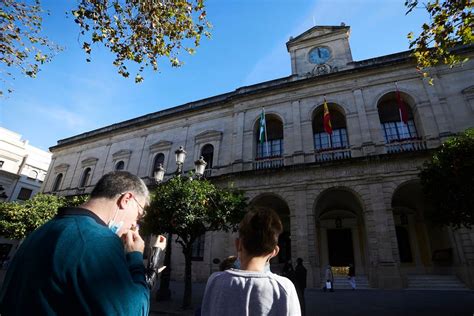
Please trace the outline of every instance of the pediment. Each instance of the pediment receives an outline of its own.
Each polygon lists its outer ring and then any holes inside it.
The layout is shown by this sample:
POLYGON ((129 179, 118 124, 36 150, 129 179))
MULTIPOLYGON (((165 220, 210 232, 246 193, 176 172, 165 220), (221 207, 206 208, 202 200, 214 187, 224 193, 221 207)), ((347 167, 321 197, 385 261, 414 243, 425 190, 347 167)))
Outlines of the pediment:
POLYGON ((88 157, 90 158, 87 158, 81 161, 82 168, 83 167, 94 165, 97 163, 98 159, 99 158, 92 157, 88 157))
POLYGON ((161 140, 149 146, 150 151, 154 152, 159 151, 168 150, 171 148, 173 143, 170 141, 161 140))
POLYGON ((60 164, 54 167, 55 172, 59 173, 64 172, 68 169, 70 165, 65 163, 61 163, 63 164, 60 164))
POLYGON ((198 143, 209 141, 220 141, 222 138, 223 133, 219 131, 215 130, 207 130, 195 136, 195 140, 197 144, 198 143))
POLYGON ((112 155, 114 161, 115 160, 125 158, 129 158, 132 152, 133 151, 124 149, 116 152, 112 155))
POLYGON ((295 37, 291 39, 287 42, 287 46, 291 46, 298 43, 303 42, 309 39, 313 39, 318 37, 322 37, 326 35, 333 34, 345 33, 350 30, 350 26, 316 26, 295 37))

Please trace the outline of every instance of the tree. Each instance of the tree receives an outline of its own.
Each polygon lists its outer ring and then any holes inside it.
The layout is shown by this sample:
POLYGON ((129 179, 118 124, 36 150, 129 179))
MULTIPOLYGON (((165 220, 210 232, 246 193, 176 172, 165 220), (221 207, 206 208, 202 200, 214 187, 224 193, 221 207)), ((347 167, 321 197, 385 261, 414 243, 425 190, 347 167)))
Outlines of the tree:
POLYGON ((435 224, 452 226, 456 229, 463 227, 470 228, 474 223, 474 184, 473 180, 474 170, 474 129, 470 129, 460 135, 451 138, 442 144, 442 145, 434 154, 431 160, 425 163, 420 174, 421 181, 425 194, 433 203, 433 208, 428 212, 427 217, 435 224))
MULTIPOLYGON (((174 68, 183 64, 177 57, 182 49, 193 55, 195 47, 199 46, 202 35, 209 37, 211 25, 206 19, 204 0, 98 0, 81 0, 70 12, 80 29, 79 31, 83 39, 82 47, 87 56, 86 61, 91 61, 92 43, 103 44, 115 57, 113 63, 118 69, 118 73, 124 77, 129 77, 128 63, 140 65, 134 79, 137 84, 143 80, 142 73, 146 66, 158 71, 158 57, 167 57, 174 68)), ((40 65, 50 61, 61 48, 41 35, 42 16, 49 13, 41 9, 40 0, 0 0, 0 62, 9 67, 17 68, 24 74, 33 78, 38 74, 40 65)), ((0 80, 7 82, 5 77, 13 78, 12 71, 0 73, 0 80)))
MULTIPOLYGON (((414 48, 413 54, 416 59, 418 67, 425 77, 429 76, 426 69, 437 65, 441 63, 453 66, 467 60, 453 53, 453 49, 460 44, 468 45, 474 43, 474 27, 473 0, 428 0, 424 5, 430 17, 430 22, 422 24, 422 31, 419 36, 415 38, 412 32, 407 35, 410 42, 410 48, 414 48)), ((419 0, 406 0, 405 5, 408 10, 405 14, 408 14, 419 5, 419 0)), ((430 77, 430 85, 434 79, 430 77)))
POLYGON ((55 216, 59 207, 68 206, 76 206, 81 204, 87 200, 88 196, 59 197, 54 195, 40 194, 36 194, 33 198, 21 203, 17 202, 0 202, 0 235, 10 239, 22 239, 39 227, 55 216))
POLYGON ((160 185, 153 191, 150 205, 147 209, 144 226, 145 231, 155 234, 168 233, 176 236, 176 242, 180 244, 185 258, 185 290, 183 300, 183 308, 191 307, 192 291, 191 275, 192 269, 192 246, 196 239, 209 231, 224 231, 235 230, 238 224, 245 214, 246 200, 241 192, 231 189, 221 189, 206 180, 199 181, 181 177, 176 177, 160 185))

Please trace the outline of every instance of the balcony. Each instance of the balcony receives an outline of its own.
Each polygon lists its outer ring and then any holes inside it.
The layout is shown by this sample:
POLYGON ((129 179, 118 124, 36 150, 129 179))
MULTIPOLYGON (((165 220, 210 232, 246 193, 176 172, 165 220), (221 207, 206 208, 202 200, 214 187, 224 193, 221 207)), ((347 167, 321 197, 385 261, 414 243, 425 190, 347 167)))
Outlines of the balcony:
POLYGON ((415 151, 424 150, 428 147, 426 147, 426 142, 423 140, 419 138, 410 138, 412 139, 399 140, 393 141, 387 144, 386 145, 386 152, 389 153, 412 152, 415 151))
POLYGON ((315 156, 315 161, 318 162, 334 161, 338 160, 342 160, 351 158, 351 150, 348 148, 331 148, 327 149, 316 151, 315 156))
POLYGON ((279 168, 283 166, 284 166, 284 162, 283 157, 279 156, 278 157, 260 158, 256 158, 256 159, 253 164, 253 169, 256 170, 266 169, 279 168))

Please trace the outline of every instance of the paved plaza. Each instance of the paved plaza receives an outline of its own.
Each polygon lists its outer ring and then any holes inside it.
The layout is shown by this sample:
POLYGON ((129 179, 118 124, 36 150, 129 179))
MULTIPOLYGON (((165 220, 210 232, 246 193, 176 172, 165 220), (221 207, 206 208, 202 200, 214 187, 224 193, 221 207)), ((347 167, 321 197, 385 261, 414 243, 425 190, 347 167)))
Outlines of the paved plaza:
MULTIPOLYGON (((344 316, 367 315, 401 315, 405 316, 414 315, 438 315, 459 316, 463 315, 470 316, 474 315, 474 291, 469 290, 461 291, 415 290, 342 290, 325 293, 318 289, 308 289, 306 293, 307 316, 333 316, 340 315, 344 316)), ((172 288, 173 298, 171 302, 153 302, 150 315, 194 315, 193 310, 182 311, 180 307, 184 288, 182 282, 172 282, 172 288)), ((194 308, 198 307, 204 291, 204 283, 194 283, 193 288, 193 296, 194 308)))

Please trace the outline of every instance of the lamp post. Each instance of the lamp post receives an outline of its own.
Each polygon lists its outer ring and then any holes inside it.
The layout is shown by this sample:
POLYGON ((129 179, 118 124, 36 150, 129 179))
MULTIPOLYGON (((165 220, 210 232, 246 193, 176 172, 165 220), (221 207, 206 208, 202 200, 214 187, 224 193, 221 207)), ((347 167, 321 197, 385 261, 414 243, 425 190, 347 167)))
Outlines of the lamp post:
MULTIPOLYGON (((166 251, 165 255, 164 264, 166 267, 161 276, 160 283, 160 287, 157 293, 156 298, 157 301, 169 300, 171 297, 171 292, 169 288, 171 272, 171 256, 172 248, 171 246, 172 236, 169 232, 168 237, 168 241, 166 247, 166 251)), ((186 152, 181 145, 175 152, 175 157, 177 168, 174 174, 175 177, 180 177, 183 173, 183 168, 184 162, 186 158, 186 152)), ((207 164, 201 155, 201 158, 195 161, 195 174, 199 180, 203 176, 205 168, 207 164)), ((154 173, 154 178, 157 184, 162 183, 165 175, 165 170, 161 164, 160 164, 154 173)))

